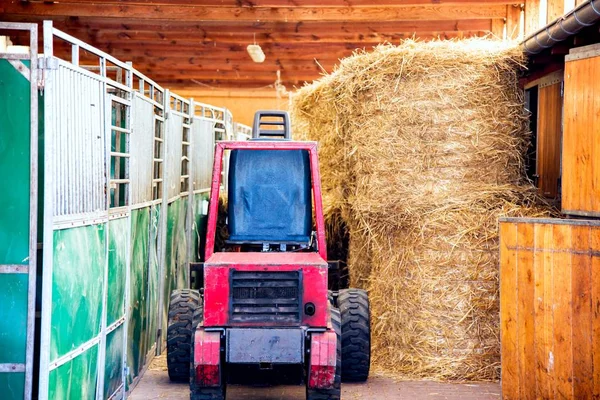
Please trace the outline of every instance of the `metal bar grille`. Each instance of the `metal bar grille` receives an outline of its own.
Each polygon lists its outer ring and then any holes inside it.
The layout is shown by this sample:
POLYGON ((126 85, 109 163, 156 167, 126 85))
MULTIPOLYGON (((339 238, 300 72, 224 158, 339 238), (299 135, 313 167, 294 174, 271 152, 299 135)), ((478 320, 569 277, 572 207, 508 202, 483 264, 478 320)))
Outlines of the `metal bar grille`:
POLYGON ((274 322, 286 324, 295 324, 300 322, 301 313, 301 273, 297 271, 277 272, 251 272, 232 270, 230 278, 231 296, 230 318, 231 322, 274 322))

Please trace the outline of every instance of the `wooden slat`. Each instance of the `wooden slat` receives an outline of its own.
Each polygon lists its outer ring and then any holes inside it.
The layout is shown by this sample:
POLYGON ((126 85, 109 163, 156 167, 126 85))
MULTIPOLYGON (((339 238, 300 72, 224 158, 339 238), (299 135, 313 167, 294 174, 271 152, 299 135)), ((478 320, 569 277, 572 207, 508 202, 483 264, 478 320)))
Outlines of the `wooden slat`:
POLYGON ((591 285, 592 321, 592 339, 593 337, 591 357, 593 370, 591 372, 593 386, 593 398, 600 398, 600 340, 597 339, 600 338, 600 227, 593 227, 590 234, 592 254, 591 264, 591 285))
MULTIPOLYGON (((533 250, 534 244, 534 227, 530 224, 517 224, 517 246, 520 249, 517 254, 517 317, 516 330, 518 347, 517 349, 519 382, 526 382, 532 378, 532 371, 535 371, 535 360, 533 356, 535 354, 534 337, 534 261, 533 263, 534 254, 533 250)), ((521 384, 518 399, 535 399, 530 390, 525 385, 521 384)))
POLYGON ((550 23, 562 16, 563 16, 564 12, 564 0, 547 0, 547 23, 550 23))
POLYGON ((572 231, 572 247, 574 251, 572 258, 572 316, 573 370, 573 394, 575 399, 591 399, 593 388, 592 376, 589 372, 593 370, 592 358, 588 355, 592 354, 592 307, 591 298, 592 284, 590 228, 586 226, 573 226, 572 231))
POLYGON ((506 8, 506 34, 508 39, 517 39, 521 38, 521 33, 522 31, 520 26, 521 16, 521 9, 520 5, 507 5, 506 8))
POLYGON ((553 247, 546 248, 558 250, 554 255, 554 263, 552 288, 554 296, 553 314, 554 322, 554 342, 553 365, 555 377, 554 398, 573 399, 573 388, 572 384, 573 376, 572 310, 571 306, 572 296, 572 255, 569 251, 572 247, 572 227, 565 225, 553 225, 553 247))
MULTIPOLYGON (((254 43, 262 44, 267 43, 293 43, 297 42, 320 43, 341 43, 346 42, 366 44, 375 44, 389 42, 397 43, 401 40, 411 38, 418 34, 419 39, 446 38, 453 38, 459 35, 466 36, 471 36, 490 31, 491 27, 491 20, 474 20, 478 23, 475 29, 465 29, 459 30, 452 27, 448 32, 438 27, 428 31, 421 29, 413 31, 397 31, 393 33, 380 33, 376 32, 350 33, 338 32, 332 33, 315 31, 315 33, 307 34, 270 32, 257 34, 252 32, 238 32, 234 33, 226 31, 216 32, 204 32, 201 36, 191 35, 187 32, 169 31, 128 31, 118 30, 114 31, 102 29, 89 32, 83 40, 102 43, 120 43, 146 41, 155 41, 174 45, 184 43, 211 43, 215 42, 247 45, 254 43)), ((82 31, 69 29, 65 32, 77 37, 82 37, 82 31)))
POLYGON ((500 39, 504 39, 504 31, 505 23, 504 19, 493 19, 491 23, 491 32, 496 38, 500 39))
MULTIPOLYGON (((375 3, 371 0, 303 0, 300 2, 295 0, 194 0, 193 4, 197 6, 228 7, 236 7, 240 6, 245 8, 264 7, 356 7, 372 6, 375 3)), ((124 4, 131 3, 135 4, 160 5, 190 5, 190 0, 79 0, 68 0, 67 3, 74 4, 96 3, 109 4, 124 4)), ((512 4, 515 0, 435 0, 437 4, 452 5, 487 4, 487 5, 512 4)), ((402 5, 430 5, 432 0, 388 0, 377 0, 376 4, 382 6, 398 6, 400 2, 402 5)))
POLYGON ((502 362, 501 377, 503 398, 508 399, 515 399, 519 397, 518 337, 516 333, 517 329, 517 261, 515 248, 517 244, 517 226, 513 223, 500 223, 500 311, 501 339, 501 358, 502 362))
POLYGON ((600 112, 600 85, 595 77, 600 73, 600 56, 566 62, 565 74, 564 103, 563 168, 562 208, 565 213, 570 213, 600 216, 600 150, 600 126, 597 122, 597 117, 600 112))
POLYGON ((525 0, 525 6, 524 10, 525 14, 525 28, 524 33, 525 37, 526 37, 538 30, 540 27, 540 0, 525 0))
POLYGON ((72 3, 37 3, 12 2, 3 5, 0 10, 3 14, 50 16, 73 16, 119 18, 136 18, 187 21, 205 21, 210 20, 233 21, 274 21, 289 22, 312 21, 363 21, 432 20, 481 19, 502 18, 505 14, 505 5, 469 5, 465 6, 447 5, 402 5, 391 7, 293 7, 281 8, 259 7, 225 7, 170 5, 150 6, 135 4, 124 6, 117 4, 110 5, 91 3, 80 4, 74 7, 72 3))
POLYGON ((160 37, 160 33, 183 32, 197 35, 201 39, 205 34, 218 33, 232 33, 265 34, 269 33, 314 35, 337 34, 392 34, 400 32, 464 31, 487 29, 489 21, 482 19, 471 19, 407 21, 317 21, 288 22, 258 21, 170 21, 166 20, 122 19, 95 17, 75 17, 53 16, 48 17, 31 15, 27 16, 13 15, 3 16, 3 20, 27 22, 35 21, 39 22, 45 19, 52 19, 56 27, 64 31, 89 32, 103 31, 108 32, 118 31, 123 32, 154 32, 160 37))
POLYGON ((600 395, 600 264, 600 222, 552 220, 548 219, 537 221, 530 219, 522 222, 502 222, 500 227, 501 241, 500 257, 501 287, 502 386, 504 399, 592 399, 600 395), (514 325, 507 324, 507 310, 515 310, 518 323, 514 325), (516 226, 518 240, 511 246, 504 238, 510 238, 516 226), (505 283, 514 281, 515 263, 517 276, 516 285, 505 283), (514 363, 518 365, 518 374, 514 373, 514 363), (516 347, 512 339, 516 336, 516 347))
POLYGON ((535 306, 534 322, 535 326, 535 384, 537 396, 546 399, 552 398, 554 390, 553 373, 553 365, 551 370, 550 360, 554 353, 554 341, 553 332, 554 324, 552 311, 554 302, 552 286, 553 278, 553 252, 542 250, 553 244, 553 231, 551 225, 535 224, 534 231, 535 245, 536 249, 534 255, 534 271, 535 282, 534 286, 535 306))
POLYGON ((538 187, 544 196, 554 199, 558 193, 558 183, 560 175, 560 153, 562 126, 562 108, 561 83, 556 83, 551 85, 539 88, 538 95, 538 114, 537 137, 537 173, 539 176, 538 187))

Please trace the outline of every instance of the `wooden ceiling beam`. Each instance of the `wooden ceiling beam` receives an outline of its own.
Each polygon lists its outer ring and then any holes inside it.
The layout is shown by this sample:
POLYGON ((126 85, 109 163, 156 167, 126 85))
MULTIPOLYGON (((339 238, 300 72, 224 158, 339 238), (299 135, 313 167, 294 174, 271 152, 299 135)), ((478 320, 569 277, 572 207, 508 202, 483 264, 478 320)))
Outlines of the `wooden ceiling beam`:
POLYGON ((491 31, 491 20, 483 20, 481 26, 475 29, 449 30, 437 29, 429 31, 397 31, 393 33, 381 33, 377 32, 367 33, 338 33, 292 34, 270 33, 261 34, 224 32, 207 32, 197 36, 184 32, 121 31, 111 31, 103 29, 92 32, 88 32, 85 38, 80 31, 65 30, 74 36, 100 43, 122 43, 128 41, 136 42, 141 41, 148 41, 168 43, 205 43, 222 42, 248 45, 254 42, 262 45, 266 43, 295 43, 299 42, 320 43, 331 43, 350 42, 366 44, 376 44, 386 42, 396 42, 400 40, 414 37, 415 35, 422 39, 428 39, 436 37, 448 38, 473 36, 491 31))
MULTIPOLYGON (((194 0, 194 5, 198 6, 254 8, 271 7, 275 8, 288 7, 356 7, 372 7, 374 4, 373 0, 303 0, 300 2, 297 0, 194 0)), ((515 0, 403 0, 379 0, 375 3, 379 6, 388 6, 431 5, 432 3, 446 5, 499 5, 514 4, 515 0)), ((80 5, 80 4, 99 3, 108 4, 131 5, 137 4, 153 6, 158 5, 190 5, 189 0, 78 0, 67 0, 68 3, 80 5)), ((43 0, 47 3, 52 3, 55 1, 49 0, 43 0)))
MULTIPOLYGON (((482 19, 429 20, 421 21, 388 21, 322 22, 316 21, 294 22, 218 21, 204 21, 198 22, 130 19, 126 21, 119 19, 80 17, 50 17, 58 29, 79 31, 84 30, 94 31, 145 32, 162 33, 162 34, 178 32, 202 35, 206 33, 225 32, 253 34, 265 34, 269 33, 319 35, 339 33, 353 34, 412 32, 451 31, 468 31, 485 29, 490 20, 482 19)), ((4 19, 21 22, 42 21, 46 17, 40 16, 28 16, 10 15, 4 19)))
POLYGON ((13 15, 41 16, 45 17, 54 16, 73 16, 119 18, 133 19, 137 18, 148 19, 184 21, 274 21, 289 22, 312 21, 387 21, 432 20, 481 19, 503 18, 506 12, 506 5, 472 4, 459 6, 438 4, 432 5, 412 5, 357 7, 287 7, 283 8, 261 7, 217 7, 213 6, 132 4, 132 5, 96 3, 76 3, 68 2, 48 3, 44 2, 10 2, 0 5, 0 14, 13 15))

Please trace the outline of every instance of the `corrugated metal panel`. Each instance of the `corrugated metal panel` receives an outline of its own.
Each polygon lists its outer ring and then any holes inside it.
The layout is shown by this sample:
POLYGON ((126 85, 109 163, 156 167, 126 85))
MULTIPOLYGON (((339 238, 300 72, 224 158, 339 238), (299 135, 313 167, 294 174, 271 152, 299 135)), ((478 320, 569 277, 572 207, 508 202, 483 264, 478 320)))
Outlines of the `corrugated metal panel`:
POLYGON ((131 156, 130 167, 130 174, 132 189, 132 204, 137 204, 147 202, 152 200, 152 190, 154 147, 154 130, 155 126, 154 115, 154 106, 149 99, 136 95, 134 95, 132 105, 132 113, 134 117, 132 121, 132 132, 130 142, 130 152, 131 156))
POLYGON ((166 134, 166 159, 168 160, 166 163, 166 182, 167 198, 172 199, 180 194, 181 165, 182 151, 183 117, 177 114, 171 113, 166 122, 167 127, 166 134))
POLYGON ((103 122, 105 118, 101 80, 82 73, 80 70, 64 62, 59 62, 59 68, 54 75, 53 90, 48 94, 54 98, 48 100, 54 107, 54 133, 51 145, 55 151, 54 164, 48 172, 54 175, 54 216, 71 216, 76 214, 91 213, 106 209, 105 154, 105 135, 103 122))
POLYGON ((209 190, 211 185, 212 166, 214 158, 215 122, 201 118, 195 118, 192 127, 193 152, 192 157, 194 178, 193 181, 193 190, 209 190))

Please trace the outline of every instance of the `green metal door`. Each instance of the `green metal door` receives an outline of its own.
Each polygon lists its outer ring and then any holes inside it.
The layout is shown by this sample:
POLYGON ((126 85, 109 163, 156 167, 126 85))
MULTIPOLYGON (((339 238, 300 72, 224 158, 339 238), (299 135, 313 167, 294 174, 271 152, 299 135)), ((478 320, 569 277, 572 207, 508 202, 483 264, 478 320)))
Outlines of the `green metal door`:
POLYGON ((0 252, 0 340, 0 396, 4 399, 30 399, 32 392, 36 270, 37 250, 37 136, 38 132, 37 97, 37 24, 0 23, 0 36, 6 29, 30 32, 30 54, 0 54, 0 177, 0 252))

